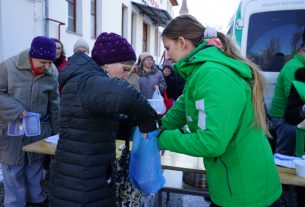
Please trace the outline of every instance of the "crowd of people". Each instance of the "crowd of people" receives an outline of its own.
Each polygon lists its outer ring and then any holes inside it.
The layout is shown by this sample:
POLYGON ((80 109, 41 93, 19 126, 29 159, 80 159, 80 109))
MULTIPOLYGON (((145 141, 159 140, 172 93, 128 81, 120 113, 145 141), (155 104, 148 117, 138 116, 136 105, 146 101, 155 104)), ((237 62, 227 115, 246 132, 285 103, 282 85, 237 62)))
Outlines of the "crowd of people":
MULTIPOLYGON (((0 63, 0 162, 3 173, 5 194, 4 207, 39 206, 64 207, 75 206, 115 206, 116 201, 115 190, 115 141, 122 123, 122 117, 126 117, 134 123, 131 127, 138 126, 144 137, 151 131, 159 130, 157 139, 159 148, 198 157, 203 157, 211 199, 211 206, 277 206, 282 200, 282 187, 267 137, 271 137, 266 122, 266 112, 263 103, 264 81, 260 71, 251 61, 241 56, 238 50, 226 35, 212 28, 203 26, 197 19, 190 15, 181 15, 170 21, 162 32, 162 41, 173 64, 166 64, 159 68, 156 64, 152 54, 144 52, 137 57, 130 43, 123 37, 117 34, 103 32, 98 36, 90 53, 89 45, 83 38, 75 42, 72 57, 66 57, 63 43, 58 39, 41 36, 33 38, 30 48, 0 63), (23 119, 30 112, 40 113, 41 135, 29 137, 22 135, 11 137, 7 134, 9 122, 23 119), (22 151, 22 146, 45 138, 59 133, 59 139, 54 159, 40 154, 22 151), (172 101, 160 122, 160 117, 148 102, 156 90, 172 101), (43 175, 43 168, 48 169, 49 165, 48 196, 44 192, 40 185, 43 175)), ((272 125, 276 135, 276 153, 292 156, 302 156, 304 152, 304 131, 295 126, 305 118, 305 29, 302 44, 295 56, 285 64, 279 75, 269 114, 272 118, 272 125)), ((298 191, 299 203, 304 193, 301 187, 298 191)), ((127 134, 121 133, 120 137, 127 138, 127 134)))

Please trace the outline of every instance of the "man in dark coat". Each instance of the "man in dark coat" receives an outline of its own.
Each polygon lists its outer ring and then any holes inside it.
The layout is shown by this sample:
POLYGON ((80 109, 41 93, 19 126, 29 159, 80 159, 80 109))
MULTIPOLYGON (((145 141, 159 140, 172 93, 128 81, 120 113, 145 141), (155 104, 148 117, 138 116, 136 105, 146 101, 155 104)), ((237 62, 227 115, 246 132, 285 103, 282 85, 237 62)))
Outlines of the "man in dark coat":
POLYGON ((142 133, 146 133, 157 129, 157 115, 143 96, 125 81, 120 79, 126 78, 136 59, 135 53, 128 41, 119 35, 112 33, 102 33, 96 40, 92 53, 92 58, 81 52, 77 52, 70 58, 68 66, 60 72, 60 82, 62 86, 62 92, 60 114, 60 123, 59 140, 54 161, 51 165, 51 170, 49 184, 49 193, 50 206, 57 207, 108 207, 115 206, 115 195, 114 164, 116 158, 115 147, 115 142, 118 125, 118 114, 124 114, 134 117, 142 133))

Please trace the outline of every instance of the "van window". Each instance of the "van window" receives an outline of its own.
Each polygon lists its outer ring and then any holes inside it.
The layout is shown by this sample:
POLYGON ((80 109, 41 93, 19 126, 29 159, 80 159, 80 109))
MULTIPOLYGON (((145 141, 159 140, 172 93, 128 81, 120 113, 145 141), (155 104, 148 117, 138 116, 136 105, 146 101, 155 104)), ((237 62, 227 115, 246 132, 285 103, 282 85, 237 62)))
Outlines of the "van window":
POLYGON ((278 72, 286 61, 289 60, 301 44, 301 38, 305 24, 305 10, 289 10, 287 11, 277 11, 257 13, 250 16, 249 22, 248 37, 246 53, 247 57, 260 66, 263 71, 278 72))

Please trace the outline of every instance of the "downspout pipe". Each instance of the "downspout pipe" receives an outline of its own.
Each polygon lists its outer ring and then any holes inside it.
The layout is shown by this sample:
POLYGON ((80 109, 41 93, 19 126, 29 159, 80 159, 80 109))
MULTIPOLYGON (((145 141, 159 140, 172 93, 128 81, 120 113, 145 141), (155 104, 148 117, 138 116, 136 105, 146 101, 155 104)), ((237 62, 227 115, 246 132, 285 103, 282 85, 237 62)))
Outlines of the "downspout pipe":
POLYGON ((60 40, 60 26, 62 26, 66 24, 62 22, 60 22, 60 21, 49 18, 45 18, 46 20, 51 21, 58 23, 58 40, 60 40))
MULTIPOLYGON (((48 18, 49 16, 49 0, 45 0, 45 18, 48 18)), ((49 34, 49 21, 45 21, 45 36, 47 36, 48 38, 49 34)))
POLYGON ((48 36, 49 36, 49 27, 50 27, 49 23, 50 25, 49 21, 55 22, 58 23, 58 40, 60 40, 60 26, 62 26, 66 24, 64 23, 54 19, 49 18, 49 0, 45 0, 45 21, 46 19, 45 28, 45 35, 48 36))

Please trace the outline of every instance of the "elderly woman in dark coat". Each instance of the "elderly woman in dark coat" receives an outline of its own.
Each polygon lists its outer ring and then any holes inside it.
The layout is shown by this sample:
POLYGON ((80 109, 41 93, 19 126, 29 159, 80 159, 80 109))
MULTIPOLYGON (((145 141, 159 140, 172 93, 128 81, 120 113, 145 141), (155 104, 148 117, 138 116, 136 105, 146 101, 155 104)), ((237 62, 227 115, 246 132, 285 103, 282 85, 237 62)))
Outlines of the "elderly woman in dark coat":
POLYGON ((70 58, 68 66, 60 74, 60 82, 63 87, 61 101, 59 140, 54 161, 51 166, 49 186, 49 192, 50 206, 59 207, 87 207, 91 206, 98 207, 103 206, 108 207, 115 206, 115 198, 114 163, 116 158, 115 147, 115 142, 118 125, 118 114, 124 114, 134 117, 142 133, 149 132, 155 130, 157 126, 156 122, 158 118, 156 114, 144 97, 124 80, 136 59, 135 53, 128 41, 119 35, 112 33, 102 33, 96 40, 92 53, 92 58, 81 52, 77 52, 70 58))

